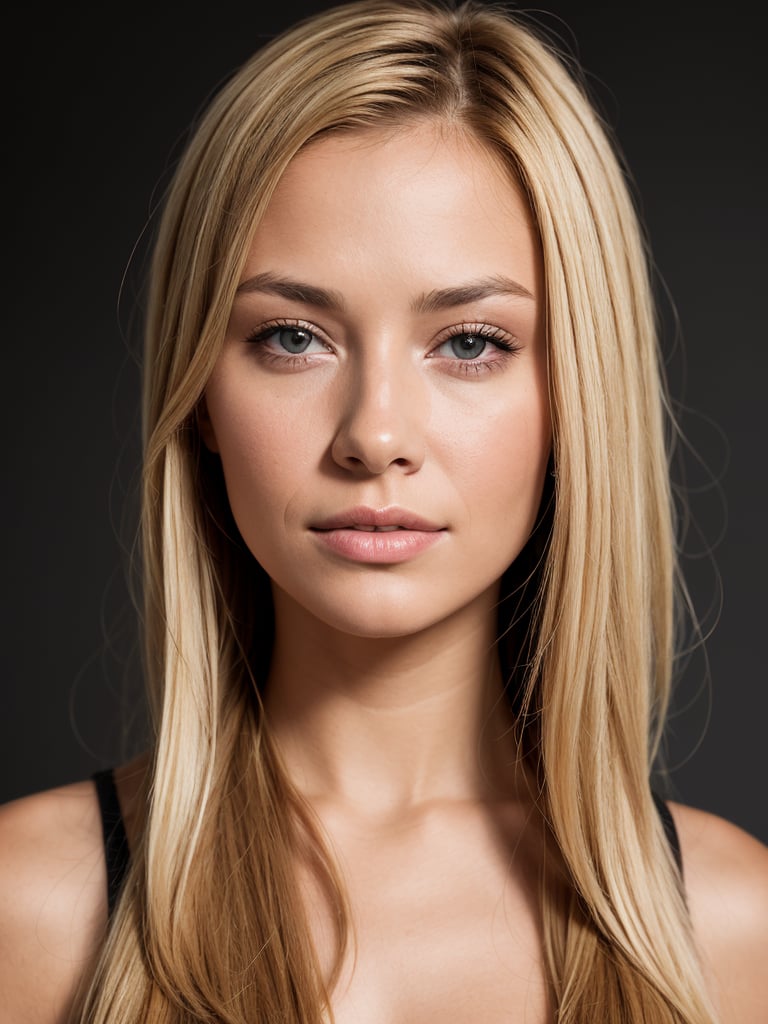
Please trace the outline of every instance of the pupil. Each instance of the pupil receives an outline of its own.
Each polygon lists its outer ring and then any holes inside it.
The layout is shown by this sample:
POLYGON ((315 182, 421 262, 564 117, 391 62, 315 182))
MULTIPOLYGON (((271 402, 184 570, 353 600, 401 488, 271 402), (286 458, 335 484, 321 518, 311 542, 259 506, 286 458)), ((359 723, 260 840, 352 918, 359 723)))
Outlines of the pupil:
POLYGON ((283 347, 290 353, 297 354, 304 352, 312 340, 311 332, 293 327, 282 327, 279 332, 279 343, 283 347))
POLYGON ((486 343, 485 339, 479 336, 468 334, 459 335, 451 341, 453 352, 459 357, 465 359, 480 355, 484 350, 486 343))

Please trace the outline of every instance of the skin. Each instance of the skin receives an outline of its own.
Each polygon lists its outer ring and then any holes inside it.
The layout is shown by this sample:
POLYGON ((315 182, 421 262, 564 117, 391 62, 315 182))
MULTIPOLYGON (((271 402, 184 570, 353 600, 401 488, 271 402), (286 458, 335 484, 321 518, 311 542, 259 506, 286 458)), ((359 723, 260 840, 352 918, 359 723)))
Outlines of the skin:
MULTIPOLYGON (((539 928, 530 901, 532 863, 522 856, 509 868, 509 840, 524 833, 523 813, 501 758, 510 752, 496 740, 507 723, 493 705, 500 688, 492 645, 499 577, 523 546, 535 522, 551 446, 539 250, 526 204, 505 173, 472 139, 422 128, 416 131, 322 141, 301 154, 286 173, 254 238, 242 279, 248 281, 266 273, 339 293, 339 302, 327 309, 263 291, 243 290, 236 300, 222 353, 206 391, 203 438, 222 459, 229 500, 242 535, 273 580, 277 639, 266 709, 290 774, 318 811, 344 864, 359 941, 354 972, 350 961, 334 1002, 338 1021, 427 1019, 451 1009, 452 1020, 472 1019, 482 989, 487 1020, 511 999, 542 1019, 543 982, 535 954, 539 928), (434 545, 404 562, 361 564, 328 551, 312 526, 360 504, 372 509, 405 508, 442 528, 434 545), (280 331, 268 339, 268 356, 249 339, 275 321, 310 326, 320 339, 300 364, 285 355, 280 331), (416 308, 435 293, 502 277, 516 286, 423 312, 416 308), (475 362, 456 357, 453 345, 471 332, 487 331, 516 348, 509 354, 488 341, 475 362), (439 877, 426 886, 424 864, 443 864, 439 877), (374 884, 396 876, 397 887, 374 884)), ((325 925, 315 922, 321 947, 325 925)))
MULTIPOLYGON (((233 512, 246 542, 273 578, 277 637, 265 708, 287 769, 326 827, 348 888, 357 944, 334 993, 336 1024, 550 1022, 540 955, 541 930, 535 903, 540 846, 510 748, 492 642, 499 576, 522 547, 534 523, 551 446, 540 256, 524 198, 502 167, 469 137, 424 124, 390 135, 375 133, 327 139, 304 150, 287 171, 249 249, 242 282, 270 273, 271 288, 244 286, 237 295, 223 348, 199 411, 203 440, 221 459, 233 512), (439 537, 402 561, 354 561, 329 548, 316 527, 341 511, 363 505, 375 510, 405 508, 439 526, 439 537), (500 276, 518 283, 514 290, 415 311, 417 301, 440 290, 500 276), (490 328, 517 350, 502 357, 491 344, 477 358, 493 367, 461 369, 451 341, 490 328), (340 301, 331 306, 274 287, 276 277, 332 291, 340 301), (308 337, 273 326, 298 323, 311 332, 311 346, 300 359, 280 351, 308 337)), ((0 807, 0 1021, 61 1022, 78 977, 88 968, 107 921, 101 828, 92 785, 86 781, 0 807)), ((768 849, 741 829, 710 814, 672 804, 682 841, 687 898, 711 987, 725 1024, 759 1019, 768 1003, 763 960, 768 941, 768 849)), ((297 865, 320 958, 329 962, 329 928, 310 873, 297 865)), ((145 764, 140 760, 117 773, 120 797, 132 841, 138 828, 137 794, 145 764)))
POLYGON ((433 627, 469 609, 470 621, 484 623, 502 572, 517 555, 535 522, 550 443, 539 255, 526 204, 484 152, 464 137, 421 132, 418 144, 410 131, 377 141, 342 138, 315 144, 296 158, 282 180, 253 241, 221 354, 207 389, 203 439, 221 455, 230 503, 242 535, 273 580, 278 617, 293 627, 294 605, 341 636, 386 637, 422 634, 434 650, 433 627), (312 526, 359 504, 376 510, 400 506, 443 528, 433 549, 404 563, 363 566, 328 553, 312 526), (464 287, 502 275, 517 284, 520 294, 499 294, 422 313, 412 307, 443 289, 464 287), (264 273, 333 292, 339 302, 328 309, 247 285, 264 273), (511 354, 477 337, 478 358, 458 359, 448 340, 466 338, 468 331, 485 330, 517 349, 511 354), (296 324, 306 330, 286 327, 259 345, 250 338, 275 323, 296 324), (308 338, 315 333, 303 356, 291 356, 284 345, 308 338))
MULTIPOLYGON (((325 309, 263 291, 243 290, 236 300, 222 353, 207 387, 201 424, 204 440, 222 459, 230 504, 244 538, 273 581, 277 626, 267 710, 284 745, 305 748, 304 728, 320 739, 325 733, 303 708, 333 723, 334 741, 312 743, 317 755, 301 772, 351 791, 362 775, 338 740, 349 711, 349 742, 389 763, 400 731, 420 736, 417 754, 388 767, 382 803, 412 800, 417 780, 430 770, 429 785, 444 786, 456 767, 471 764, 488 678, 497 670, 491 650, 499 577, 523 546, 535 522, 551 443, 543 334, 539 252, 526 206, 503 172, 469 139, 423 130, 385 137, 326 140, 303 152, 288 170, 253 241, 242 280, 266 273, 335 292, 344 308, 325 309), (439 527, 434 545, 403 562, 359 563, 328 550, 315 526, 358 505, 374 510, 405 509, 439 527), (516 283, 518 294, 500 293, 425 313, 412 310, 425 296, 502 276, 516 283), (444 703, 451 704, 451 733, 459 722, 464 743, 438 741, 439 761, 429 770, 430 747, 415 711, 426 702, 425 719, 444 703), (277 321, 310 325, 317 336, 300 363, 286 354, 278 329, 261 346, 249 339, 277 321), (478 359, 457 359, 450 339, 466 339, 468 331, 486 331, 516 347, 512 354, 480 339, 478 359), (373 719, 361 734, 360 711, 373 719), (303 735, 289 739, 301 717, 303 735)), ((363 783, 367 807, 373 795, 363 783)))

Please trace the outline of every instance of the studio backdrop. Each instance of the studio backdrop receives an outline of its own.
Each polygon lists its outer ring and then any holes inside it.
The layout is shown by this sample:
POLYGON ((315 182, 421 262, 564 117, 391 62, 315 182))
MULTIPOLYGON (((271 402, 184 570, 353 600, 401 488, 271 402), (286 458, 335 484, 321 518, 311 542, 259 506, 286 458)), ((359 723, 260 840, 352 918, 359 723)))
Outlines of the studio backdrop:
MULTIPOLYGON (((3 307, 3 623, 0 801, 68 782, 133 753, 143 743, 144 709, 131 586, 139 451, 139 369, 143 271, 158 204, 193 119, 225 78, 254 47, 303 15, 330 5, 316 2, 244 3, 224 0, 194 9, 128 5, 107 22, 100 8, 56 8, 42 19, 33 7, 15 11, 6 42, 21 55, 6 89, 5 288, 3 307)), ((673 473, 681 516, 681 560, 700 630, 689 624, 666 746, 671 796, 724 816, 768 842, 765 640, 767 609, 765 409, 768 367, 765 151, 765 10, 737 0, 715 18, 676 0, 651 0, 643 5, 551 0, 528 15, 585 67, 588 86, 622 148, 653 250, 667 370, 680 432, 673 473)))

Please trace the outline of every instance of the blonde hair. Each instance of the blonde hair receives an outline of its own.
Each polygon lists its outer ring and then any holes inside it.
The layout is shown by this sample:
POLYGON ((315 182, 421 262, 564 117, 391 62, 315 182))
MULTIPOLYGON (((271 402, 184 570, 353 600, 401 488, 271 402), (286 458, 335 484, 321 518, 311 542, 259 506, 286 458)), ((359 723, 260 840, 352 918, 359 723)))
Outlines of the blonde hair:
POLYGON ((243 546, 229 514, 218 465, 200 443, 194 414, 219 351, 250 238, 291 158, 321 132, 401 125, 426 118, 450 122, 477 136, 503 159, 527 193, 539 232, 545 269, 556 491, 534 545, 540 564, 524 588, 525 557, 506 574, 515 626, 502 622, 500 653, 526 759, 538 784, 536 803, 550 836, 542 889, 545 963, 558 1024, 633 1022, 703 1024, 715 1019, 706 995, 680 882, 653 803, 649 778, 669 695, 673 646, 674 545, 662 383, 644 239, 615 146, 569 62, 519 17, 487 5, 365 0, 333 8, 300 23, 258 51, 219 91, 198 125, 181 159, 165 203, 152 265, 145 354, 143 538, 147 677, 156 734, 147 794, 148 816, 107 943, 79 1017, 90 1022, 318 1022, 326 1012, 335 977, 323 981, 293 877, 296 853, 309 860, 338 916, 338 969, 347 936, 344 891, 310 811, 288 783, 264 724, 259 697, 272 650, 268 580, 243 546))

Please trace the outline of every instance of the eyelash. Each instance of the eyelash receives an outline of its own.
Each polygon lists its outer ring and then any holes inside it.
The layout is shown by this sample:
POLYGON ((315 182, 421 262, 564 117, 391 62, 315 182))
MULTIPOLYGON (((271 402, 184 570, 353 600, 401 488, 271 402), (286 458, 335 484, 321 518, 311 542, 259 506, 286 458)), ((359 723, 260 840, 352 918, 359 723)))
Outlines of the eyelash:
POLYGON ((429 354, 429 358, 441 358, 433 354, 442 346, 456 337, 469 336, 480 338, 491 343, 497 351, 497 357, 491 360, 463 359, 449 359, 445 357, 452 367, 452 371, 466 376, 474 376, 504 368, 510 359, 522 349, 517 339, 498 328, 487 324, 477 322, 469 323, 465 322, 449 328, 439 335, 435 346, 429 354))
POLYGON ((294 329, 304 331, 312 335, 313 339, 325 344, 322 338, 318 336, 316 328, 304 321, 279 319, 261 326, 245 338, 246 342, 258 348, 259 357, 265 361, 279 366, 284 369, 298 369, 308 366, 312 356, 307 356, 301 353, 279 355, 271 351, 266 344, 267 340, 276 332, 282 328, 294 329))
MULTIPOLYGON (((451 372, 466 376, 475 376, 500 369, 521 350, 518 340, 498 328, 484 323, 461 323, 441 332, 432 350, 428 353, 427 358, 444 358, 447 364, 451 364, 451 372), (434 354, 446 343, 461 335, 480 338, 491 343, 498 352, 498 356, 491 360, 439 357, 434 354)), ((325 345, 323 338, 319 336, 316 328, 304 321, 279 319, 261 326, 245 338, 246 342, 259 348, 259 358, 288 370, 304 368, 309 365, 314 353, 307 356, 302 353, 278 355, 267 347, 267 340, 281 328, 295 329, 307 332, 315 340, 325 345)))

